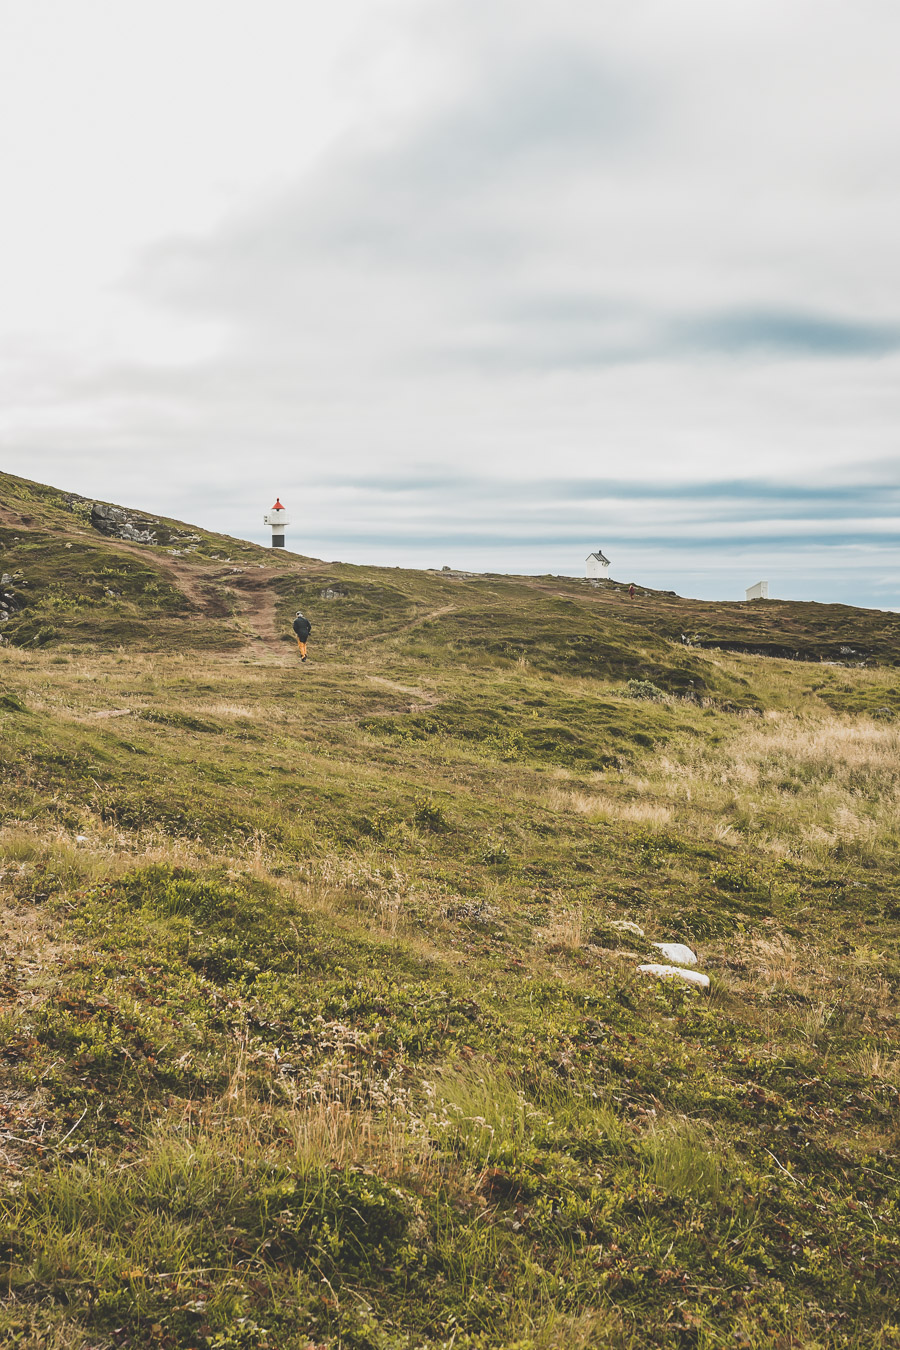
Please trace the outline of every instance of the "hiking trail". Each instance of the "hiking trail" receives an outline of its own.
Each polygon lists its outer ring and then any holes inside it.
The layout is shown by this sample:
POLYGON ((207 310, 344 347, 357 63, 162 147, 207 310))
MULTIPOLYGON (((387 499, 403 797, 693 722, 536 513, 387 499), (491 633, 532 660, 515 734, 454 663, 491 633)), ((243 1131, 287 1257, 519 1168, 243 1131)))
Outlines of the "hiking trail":
POLYGON ((439 696, 415 687, 402 684, 382 676, 369 674, 368 679, 373 682, 402 693, 412 695, 422 700, 421 702, 407 705, 403 710, 409 712, 419 712, 428 710, 441 702, 439 696))
POLYGON ((366 635, 361 641, 369 642, 397 636, 403 633, 411 631, 432 620, 454 611, 458 608, 455 603, 450 603, 420 616, 393 629, 378 633, 366 635))

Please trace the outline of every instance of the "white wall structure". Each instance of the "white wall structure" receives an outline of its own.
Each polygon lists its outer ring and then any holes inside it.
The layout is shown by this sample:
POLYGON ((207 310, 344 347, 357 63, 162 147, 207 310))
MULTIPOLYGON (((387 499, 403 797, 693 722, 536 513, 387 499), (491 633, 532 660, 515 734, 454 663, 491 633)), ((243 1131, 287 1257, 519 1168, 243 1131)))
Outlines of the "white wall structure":
POLYGON ((746 601, 750 601, 756 599, 769 599, 768 581, 761 581, 746 590, 745 595, 746 601))
POLYGON ((264 515, 264 523, 272 527, 272 548, 285 547, 284 530, 285 526, 291 524, 285 508, 277 496, 275 505, 264 515))
POLYGON ((608 574, 610 563, 598 548, 596 552, 589 554, 586 560, 586 569, 585 574, 586 578, 606 577, 608 574))

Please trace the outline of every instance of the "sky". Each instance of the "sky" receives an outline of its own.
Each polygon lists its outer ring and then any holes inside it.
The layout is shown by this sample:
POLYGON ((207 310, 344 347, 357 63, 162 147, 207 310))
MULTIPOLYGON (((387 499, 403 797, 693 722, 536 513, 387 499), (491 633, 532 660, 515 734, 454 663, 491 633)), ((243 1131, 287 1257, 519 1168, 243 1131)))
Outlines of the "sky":
POLYGON ((601 547, 616 578, 710 599, 731 598, 765 578, 773 596, 900 608, 900 80, 900 5, 886 0, 328 0, 0 0, 0 468, 70 490, 266 543, 263 515, 279 494, 292 517, 287 546, 325 560, 580 575, 587 553, 601 547))

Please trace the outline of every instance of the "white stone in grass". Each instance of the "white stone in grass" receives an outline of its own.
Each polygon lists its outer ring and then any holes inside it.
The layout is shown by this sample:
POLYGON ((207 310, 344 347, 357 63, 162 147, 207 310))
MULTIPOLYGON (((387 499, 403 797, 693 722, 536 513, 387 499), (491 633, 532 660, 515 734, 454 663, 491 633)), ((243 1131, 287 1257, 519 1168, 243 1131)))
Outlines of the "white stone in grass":
POLYGON ((608 927, 614 930, 631 934, 640 937, 644 937, 644 930, 637 924, 632 921, 624 920, 613 920, 608 922, 608 927))
POLYGON ((709 988, 710 982, 709 977, 701 972, 678 966, 655 964, 643 964, 638 966, 638 972, 655 976, 659 978, 667 979, 676 978, 704 989, 709 988))
POLYGON ((651 945, 661 951, 666 960, 674 964, 684 966, 697 966, 698 959, 696 955, 687 945, 679 943, 665 943, 655 942, 651 945))

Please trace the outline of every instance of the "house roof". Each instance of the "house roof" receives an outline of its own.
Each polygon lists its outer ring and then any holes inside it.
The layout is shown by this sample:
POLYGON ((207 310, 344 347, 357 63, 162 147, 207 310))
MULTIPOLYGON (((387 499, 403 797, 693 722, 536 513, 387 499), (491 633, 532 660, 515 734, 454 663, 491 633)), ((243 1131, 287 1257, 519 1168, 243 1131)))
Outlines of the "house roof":
POLYGON ((609 564, 609 559, 606 558, 599 549, 596 552, 589 554, 586 560, 587 561, 594 558, 604 563, 609 564))

